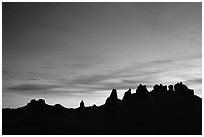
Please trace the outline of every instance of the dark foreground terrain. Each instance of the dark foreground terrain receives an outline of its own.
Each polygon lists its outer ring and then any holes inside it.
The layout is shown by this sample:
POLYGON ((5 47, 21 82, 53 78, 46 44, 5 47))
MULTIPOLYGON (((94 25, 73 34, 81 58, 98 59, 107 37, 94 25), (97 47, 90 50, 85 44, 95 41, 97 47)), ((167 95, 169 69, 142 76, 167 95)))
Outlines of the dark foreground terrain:
POLYGON ((145 85, 139 85, 135 93, 132 94, 130 89, 125 93, 123 99, 121 100, 117 98, 117 93, 116 88, 112 90, 111 94, 107 99, 104 105, 100 106, 94 105, 90 107, 85 107, 83 101, 80 103, 80 107, 76 109, 69 109, 57 104, 53 106, 47 105, 43 99, 35 100, 31 100, 26 106, 16 109, 3 109, 2 116, 2 134, 26 134, 30 135, 39 134, 56 135, 61 134, 78 135, 82 134, 103 135, 110 134, 121 135, 119 134, 156 135, 158 134, 163 135, 185 135, 202 134, 202 99, 194 94, 193 90, 187 88, 187 86, 180 83, 169 86, 167 91, 167 86, 159 85, 155 85, 152 91, 148 92, 145 85))

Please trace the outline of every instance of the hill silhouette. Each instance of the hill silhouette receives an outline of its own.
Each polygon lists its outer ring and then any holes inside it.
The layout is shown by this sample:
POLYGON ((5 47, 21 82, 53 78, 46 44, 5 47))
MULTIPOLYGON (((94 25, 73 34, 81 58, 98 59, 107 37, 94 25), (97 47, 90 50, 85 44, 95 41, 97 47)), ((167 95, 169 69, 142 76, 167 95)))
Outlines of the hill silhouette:
POLYGON ((118 135, 122 134, 153 135, 197 135, 202 134, 202 99, 194 94, 193 90, 189 88, 181 82, 174 85, 165 86, 161 84, 160 85, 156 84, 151 92, 148 91, 145 85, 140 84, 137 88, 135 93, 131 93, 131 89, 125 92, 122 100, 118 99, 117 94, 117 90, 113 89, 110 95, 106 100, 105 104, 98 106, 94 105, 89 107, 85 107, 83 100, 81 102, 79 107, 75 109, 71 108, 66 108, 59 104, 53 105, 49 105, 45 103, 45 100, 41 99, 37 100, 33 99, 25 106, 15 109, 5 108, 2 112, 2 134, 7 135, 17 134, 20 135, 24 134, 31 135, 60 135, 58 134, 65 135, 67 134, 72 135, 79 135, 83 134, 90 135, 104 135, 111 134, 118 135))

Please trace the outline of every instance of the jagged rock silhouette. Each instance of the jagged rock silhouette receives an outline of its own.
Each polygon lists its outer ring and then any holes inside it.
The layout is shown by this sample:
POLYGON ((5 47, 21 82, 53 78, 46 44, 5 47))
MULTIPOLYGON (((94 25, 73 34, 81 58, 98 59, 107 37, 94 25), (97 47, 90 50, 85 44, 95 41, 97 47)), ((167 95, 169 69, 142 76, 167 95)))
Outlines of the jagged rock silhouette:
POLYGON ((37 100, 33 99, 28 103, 26 103, 28 104, 21 109, 23 109, 27 110, 28 109, 31 111, 41 111, 45 110, 46 112, 47 108, 51 107, 50 106, 46 104, 44 99, 41 99, 37 100))
POLYGON ((202 134, 202 99, 194 94, 193 90, 189 88, 181 82, 174 85, 169 85, 167 90, 167 85, 155 84, 152 91, 148 91, 145 85, 140 84, 137 88, 135 93, 131 93, 131 89, 125 92, 122 100, 118 99, 117 90, 113 89, 110 95, 106 100, 104 105, 98 106, 94 105, 89 107, 85 107, 83 99, 80 103, 80 107, 76 109, 66 108, 59 104, 51 105, 46 104, 44 99, 37 100, 33 99, 25 106, 15 109, 3 109, 2 114, 2 133, 5 134, 51 134, 49 135, 58 134, 90 134, 94 135, 109 134, 113 134, 117 135, 122 134, 131 134, 154 135, 158 134, 169 135, 190 135, 194 134, 195 135, 202 134))
POLYGON ((81 109, 85 108, 85 106, 83 100, 80 102, 80 107, 81 109))
POLYGON ((123 99, 122 99, 124 103, 126 103, 130 102, 131 98, 130 100, 131 96, 131 89, 130 89, 124 93, 123 99))
POLYGON ((148 89, 147 91, 146 85, 144 85, 140 84, 136 90, 136 95, 139 96, 143 96, 143 97, 147 95, 148 93, 148 89))
POLYGON ((44 99, 40 99, 38 100, 32 99, 27 105, 28 107, 32 107, 33 109, 33 107, 38 108, 40 108, 46 105, 45 100, 44 99))
POLYGON ((117 105, 120 101, 118 98, 117 94, 117 90, 115 89, 113 89, 110 95, 107 99, 105 103, 106 107, 107 106, 113 107, 117 105))

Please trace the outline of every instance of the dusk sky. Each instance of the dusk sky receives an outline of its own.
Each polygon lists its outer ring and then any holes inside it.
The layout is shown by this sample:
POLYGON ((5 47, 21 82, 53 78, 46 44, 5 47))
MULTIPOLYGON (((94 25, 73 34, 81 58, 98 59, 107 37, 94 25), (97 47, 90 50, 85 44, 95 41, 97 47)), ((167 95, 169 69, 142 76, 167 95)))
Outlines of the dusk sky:
POLYGON ((145 84, 150 91, 154 84, 174 84, 181 81, 190 88, 194 89, 195 94, 201 97, 202 91, 202 3, 136 3, 49 3, 2 3, 2 87, 2 106, 13 108, 23 106, 33 98, 44 98, 48 104, 54 104, 59 103, 67 107, 78 107, 81 100, 83 99, 86 106, 90 106, 94 104, 101 105, 105 103, 105 99, 109 96, 112 89, 116 87, 120 99, 130 87, 133 93, 140 83, 145 84))

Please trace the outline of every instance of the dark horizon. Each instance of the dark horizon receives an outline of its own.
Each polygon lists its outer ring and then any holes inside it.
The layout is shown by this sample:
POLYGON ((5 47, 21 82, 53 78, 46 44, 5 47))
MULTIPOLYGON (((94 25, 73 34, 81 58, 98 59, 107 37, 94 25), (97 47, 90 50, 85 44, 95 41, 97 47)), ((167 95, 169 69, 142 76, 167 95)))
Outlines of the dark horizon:
POLYGON ((2 2, 2 107, 18 107, 23 105, 33 98, 44 98, 48 104, 60 103, 67 107, 77 107, 83 98, 86 106, 94 104, 99 105, 103 104, 113 88, 117 88, 119 99, 123 96, 124 92, 129 88, 133 89, 141 83, 147 85, 148 90, 151 90, 153 84, 160 83, 167 85, 174 84, 181 81, 190 88, 194 89, 196 95, 202 97, 202 8, 202 2, 135 2, 125 3, 113 2, 109 3, 81 2, 50 3, 32 2, 2 2))
POLYGON ((131 89, 125 92, 122 100, 118 99, 117 90, 113 89, 111 93, 103 105, 99 106, 94 105, 85 107, 83 99, 80 103, 80 105, 77 109, 63 107, 61 104, 56 104, 52 106, 46 104, 45 100, 41 99, 37 100, 33 99, 24 106, 16 109, 2 109, 2 134, 5 135, 202 135, 202 99, 194 94, 193 90, 189 88, 181 82, 174 85, 169 85, 169 90, 166 85, 159 84, 161 85, 156 84, 151 92, 148 92, 146 85, 139 85, 135 93, 131 93, 131 89))
MULTIPOLYGON (((184 83, 180 82, 177 83, 173 85, 164 85, 160 83, 161 84, 157 84, 153 85, 153 86, 152 90, 148 90, 147 87, 147 85, 143 85, 142 83, 139 84, 135 90, 134 92, 131 88, 130 90, 130 88, 125 91, 122 97, 123 98, 119 97, 118 98, 118 94, 117 89, 114 89, 113 87, 112 91, 109 92, 109 96, 111 95, 113 91, 116 91, 117 97, 119 100, 123 100, 126 95, 127 94, 125 93, 130 91, 131 94, 134 94, 138 92, 138 90, 142 90, 139 88, 144 87, 147 92, 151 94, 152 93, 157 89, 154 88, 159 87, 163 87, 164 92, 163 90, 162 92, 166 93, 165 92, 172 94, 176 94, 175 87, 175 85, 182 84, 184 83)), ((17 107, 19 108, 8 108, 10 109, 17 109, 23 107, 24 107, 30 102, 34 101, 38 102, 40 100, 44 100, 47 105, 52 105, 50 106, 54 105, 53 106, 58 104, 60 103, 55 102, 54 104, 48 104, 44 98, 32 98, 31 100, 22 106, 17 107)), ((103 102, 103 104, 97 105, 95 103, 91 105, 87 106, 84 103, 85 103, 83 99, 79 102, 78 101, 78 106, 74 108, 73 109, 81 107, 81 106, 82 101, 85 108, 86 107, 91 107, 95 105, 97 106, 101 106, 105 104, 107 102, 103 102)), ((193 89, 189 89, 189 94, 193 94, 194 96, 195 91, 193 89), (191 93, 192 92, 194 93, 191 93)), ((65 106, 63 106, 63 104, 59 104, 62 106, 65 108, 71 109, 65 106)), ((185 88, 190 88, 185 85, 185 84, 183 85, 187 87, 185 88)), ((9 109, 7 108, 9 107, 5 107, 5 108, 2 109, 9 109)), ((106 100, 108 97, 107 95, 106 100)))

